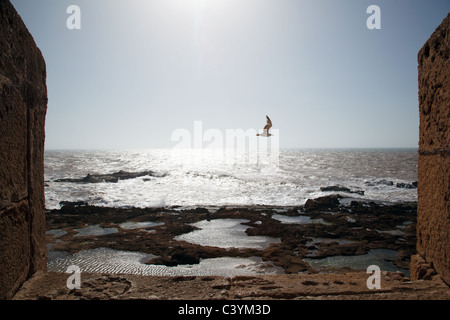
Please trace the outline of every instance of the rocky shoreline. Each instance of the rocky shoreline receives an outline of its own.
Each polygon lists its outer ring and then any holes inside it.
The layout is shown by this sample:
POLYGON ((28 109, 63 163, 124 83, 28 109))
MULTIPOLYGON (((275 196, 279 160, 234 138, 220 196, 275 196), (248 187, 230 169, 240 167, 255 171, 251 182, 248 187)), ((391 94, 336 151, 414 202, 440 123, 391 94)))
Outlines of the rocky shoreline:
POLYGON ((374 290, 367 287, 368 275, 365 270, 342 267, 314 267, 310 261, 341 256, 352 257, 363 257, 372 250, 385 249, 395 250, 398 254, 391 262, 400 269, 408 269, 411 255, 415 254, 416 234, 416 203, 385 204, 333 194, 328 196, 309 200, 303 206, 278 208, 262 206, 256 207, 184 208, 180 207, 160 208, 116 208, 91 206, 83 202, 66 202, 60 210, 47 210, 47 247, 49 256, 56 252, 67 252, 75 254, 84 250, 107 248, 132 252, 145 252, 154 256, 145 263, 171 268, 185 265, 196 265, 201 259, 210 260, 219 257, 256 257, 283 270, 282 274, 265 274, 214 276, 209 275, 159 276, 104 272, 82 272, 80 289, 67 289, 68 274, 61 272, 38 272, 15 294, 14 300, 90 300, 94 299, 197 300, 270 300, 274 299, 305 300, 352 300, 357 299, 386 300, 450 299, 450 290, 438 275, 432 275, 426 279, 411 281, 404 273, 381 270, 381 288, 374 290), (241 221, 248 238, 263 236, 278 240, 262 248, 227 248, 201 245, 181 240, 179 236, 188 234, 199 229, 194 225, 211 223, 224 219, 241 221), (88 230, 94 226, 100 233, 89 234, 88 230))
POLYGON ((327 272, 331 270, 314 267, 308 261, 337 256, 355 256, 364 255, 373 249, 389 249, 398 252, 397 257, 390 262, 401 270, 409 269, 411 255, 415 254, 416 236, 416 203, 384 204, 366 200, 349 198, 338 194, 323 197, 309 200, 303 206, 278 208, 265 206, 257 207, 183 208, 179 207, 161 208, 116 208, 91 206, 83 202, 65 203, 61 209, 46 211, 48 252, 68 252, 72 254, 85 250, 104 247, 113 249, 147 253, 155 256, 146 264, 170 266, 197 264, 202 259, 225 257, 260 257, 264 261, 282 268, 286 274, 327 272), (280 239, 264 248, 226 248, 204 245, 178 240, 176 237, 199 229, 192 224, 202 221, 211 221, 216 219, 244 219, 243 225, 248 226, 245 232, 249 237, 262 236, 280 239), (83 235, 79 231, 93 226, 110 232, 83 235), (134 224, 133 228, 123 227, 128 223, 134 224), (144 222, 153 222, 149 226, 144 222))

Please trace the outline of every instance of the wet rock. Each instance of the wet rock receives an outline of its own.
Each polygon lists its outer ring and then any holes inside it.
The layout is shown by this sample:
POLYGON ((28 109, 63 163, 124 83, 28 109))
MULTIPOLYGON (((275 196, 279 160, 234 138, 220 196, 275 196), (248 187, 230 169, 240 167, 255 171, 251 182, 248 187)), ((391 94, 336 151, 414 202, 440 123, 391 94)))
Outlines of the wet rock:
POLYGON ((381 206, 376 203, 372 202, 364 202, 354 200, 350 202, 350 207, 353 213, 362 214, 377 214, 380 210, 381 206))
POLYGON ((149 264, 157 264, 169 266, 173 266, 189 264, 196 264, 200 263, 199 253, 191 248, 187 247, 177 247, 171 252, 167 256, 154 258, 146 263, 149 264))
POLYGON ((146 262, 146 264, 162 265, 169 266, 176 266, 186 264, 197 264, 201 261, 200 260, 199 258, 189 254, 185 254, 181 253, 169 257, 169 256, 154 258, 146 262))
POLYGON ((414 182, 410 184, 406 183, 397 183, 396 186, 398 188, 412 189, 416 189, 417 187, 417 182, 414 182))
POLYGON ((198 256, 194 254, 186 253, 180 252, 182 253, 176 253, 171 257, 173 261, 176 261, 177 265, 182 264, 197 264, 201 261, 200 260, 198 256))
POLYGON ((329 195, 331 196, 318 197, 320 198, 312 199, 308 199, 305 204, 304 207, 305 211, 308 212, 321 209, 336 209, 338 208, 340 204, 339 200, 343 197, 339 195, 329 195))
POLYGON ((264 261, 271 261, 274 265, 279 266, 283 268, 287 274, 298 274, 296 273, 307 271, 312 269, 308 263, 302 260, 302 257, 296 254, 287 246, 283 244, 275 244, 265 249, 262 257, 264 261))
POLYGON ((88 206, 88 202, 82 201, 72 201, 74 202, 68 201, 60 201, 59 204, 60 206, 75 207, 84 206, 88 206))
POLYGON ((103 182, 116 183, 120 180, 134 179, 134 178, 146 176, 155 177, 162 177, 166 176, 166 173, 159 173, 152 171, 133 172, 128 172, 123 170, 110 174, 87 174, 87 176, 83 178, 68 178, 58 179, 54 182, 61 182, 84 183, 99 183, 103 182))
POLYGON ((352 190, 346 187, 336 185, 332 186, 322 187, 319 189, 323 192, 342 192, 351 193, 355 194, 364 195, 364 191, 360 190, 352 190))
POLYGON ((367 245, 367 241, 362 241, 357 243, 341 244, 334 242, 322 243, 318 245, 319 247, 316 253, 315 258, 320 258, 324 257, 342 255, 346 256, 351 255, 363 255, 368 253, 369 249, 367 245))
POLYGON ((384 179, 382 179, 378 180, 366 181, 364 184, 368 186, 374 186, 381 185, 392 186, 394 185, 393 181, 388 180, 384 179))

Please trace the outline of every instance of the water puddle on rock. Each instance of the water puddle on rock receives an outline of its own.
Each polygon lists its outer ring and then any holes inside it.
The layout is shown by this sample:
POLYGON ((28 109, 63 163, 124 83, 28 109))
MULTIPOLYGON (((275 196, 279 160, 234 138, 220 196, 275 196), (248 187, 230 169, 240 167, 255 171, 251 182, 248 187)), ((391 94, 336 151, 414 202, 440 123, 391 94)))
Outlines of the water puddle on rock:
POLYGON ((386 249, 372 249, 366 255, 346 256, 333 256, 319 259, 305 258, 303 260, 315 268, 323 268, 330 269, 344 267, 350 267, 356 269, 361 269, 366 270, 371 265, 378 265, 382 271, 393 271, 391 272, 399 271, 409 278, 409 270, 396 267, 391 261, 395 260, 397 257, 397 251, 386 249))
POLYGON ((314 237, 308 237, 312 239, 311 241, 306 242, 306 244, 304 245, 308 246, 315 245, 320 243, 335 242, 341 245, 346 244, 355 243, 359 242, 357 241, 348 239, 340 238, 332 238, 314 237))
POLYGON ((187 265, 179 265, 174 267, 170 267, 162 265, 153 265, 145 264, 145 262, 157 256, 140 252, 122 251, 106 248, 97 248, 93 249, 83 250, 75 254, 55 254, 52 259, 48 260, 47 267, 49 272, 65 272, 70 265, 75 265, 79 267, 81 272, 96 273, 135 274, 139 275, 154 276, 221 276, 253 275, 262 274, 279 274, 284 273, 283 269, 262 261, 261 257, 238 258, 226 257, 205 259, 201 259, 199 264, 187 265))
POLYGON ((195 230, 191 232, 177 236, 175 240, 180 241, 184 241, 204 246, 211 246, 223 248, 253 248, 262 250, 269 246, 272 243, 277 243, 281 242, 280 238, 276 238, 264 236, 249 236, 244 232, 250 227, 241 224, 244 223, 249 222, 249 220, 239 219, 217 219, 209 221, 205 220, 191 224, 191 225, 201 229, 199 230, 195 230))
POLYGON ((146 221, 144 222, 125 222, 120 224, 119 226, 124 229, 134 229, 147 228, 159 226, 165 224, 162 222, 158 222, 146 221))
POLYGON ((273 215, 272 214, 272 219, 278 220, 279 221, 284 224, 311 224, 315 223, 324 224, 330 224, 321 219, 312 219, 311 217, 307 216, 289 216, 277 214, 273 215))
POLYGON ((117 228, 103 228, 99 226, 101 225, 90 225, 86 227, 78 229, 73 229, 77 232, 79 232, 74 236, 76 237, 89 236, 98 236, 111 234, 119 232, 117 228))
POLYGON ((52 235, 56 238, 58 238, 68 233, 66 232, 68 231, 65 231, 61 229, 51 229, 46 232, 46 234, 51 235, 52 235))

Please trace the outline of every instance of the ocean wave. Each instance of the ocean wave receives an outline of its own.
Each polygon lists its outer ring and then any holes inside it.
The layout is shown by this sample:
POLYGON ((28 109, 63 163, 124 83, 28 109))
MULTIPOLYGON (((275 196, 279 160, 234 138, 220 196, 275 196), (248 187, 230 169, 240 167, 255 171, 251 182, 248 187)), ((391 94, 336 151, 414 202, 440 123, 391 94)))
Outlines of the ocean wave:
POLYGON ((139 207, 231 205, 265 205, 288 206, 302 205, 307 199, 330 194, 322 188, 333 186, 341 186, 342 190, 359 191, 355 196, 384 201, 417 201, 417 191, 411 187, 417 179, 417 155, 413 152, 403 152, 314 151, 290 150, 280 152, 280 161, 278 166, 240 163, 226 164, 212 161, 197 165, 191 163, 183 164, 179 159, 173 162, 168 149, 140 152, 73 152, 45 152, 46 208, 59 208, 60 201, 85 201, 93 205, 123 207, 130 206, 139 207))

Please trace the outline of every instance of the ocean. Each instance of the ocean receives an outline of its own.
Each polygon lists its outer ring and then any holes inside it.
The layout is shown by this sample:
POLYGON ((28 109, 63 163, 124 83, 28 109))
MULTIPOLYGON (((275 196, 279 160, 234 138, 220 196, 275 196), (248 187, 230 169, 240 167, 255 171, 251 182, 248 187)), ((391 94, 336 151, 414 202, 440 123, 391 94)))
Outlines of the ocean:
POLYGON ((410 185, 417 180, 417 149, 281 149, 276 159, 264 159, 258 160, 231 158, 216 150, 202 153, 199 158, 189 150, 157 149, 151 150, 71 151, 48 150, 45 153, 45 192, 47 209, 59 209, 62 201, 83 201, 96 206, 125 207, 169 207, 173 206, 190 207, 213 206, 300 206, 308 199, 331 194, 322 188, 336 185, 348 188, 352 193, 339 192, 352 197, 387 202, 417 201, 417 190, 410 185), (129 172, 151 171, 151 174, 124 180, 119 180, 115 183, 110 182, 88 183, 58 182, 59 179, 81 179, 88 175, 111 174, 122 170, 129 172))

